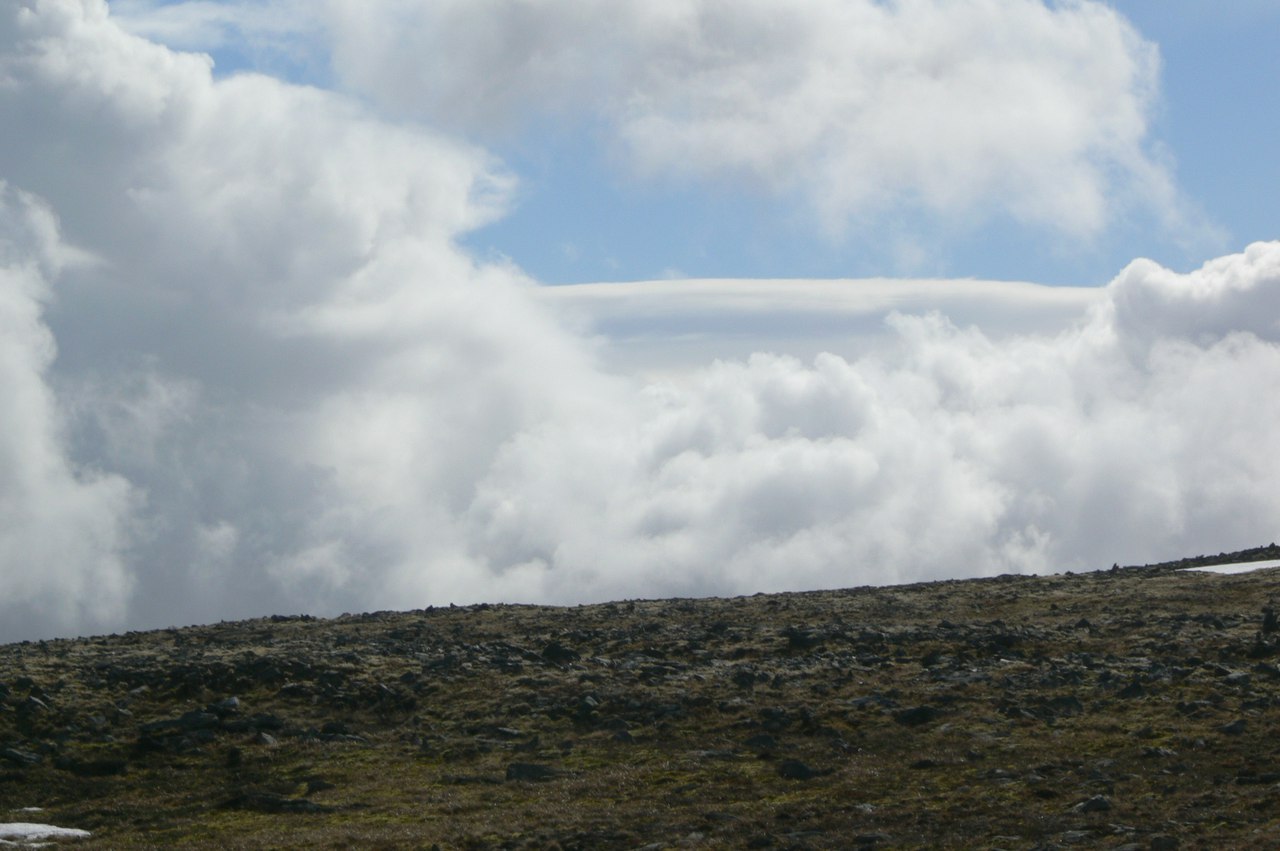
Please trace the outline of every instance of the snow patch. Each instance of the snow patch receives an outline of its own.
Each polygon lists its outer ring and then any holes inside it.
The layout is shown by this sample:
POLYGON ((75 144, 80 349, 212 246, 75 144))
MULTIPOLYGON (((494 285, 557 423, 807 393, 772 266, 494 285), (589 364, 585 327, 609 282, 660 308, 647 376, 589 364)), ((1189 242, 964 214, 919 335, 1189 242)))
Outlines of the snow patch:
POLYGON ((91 835, 89 831, 71 828, 64 828, 50 825, 33 823, 0 823, 0 844, 7 845, 17 845, 49 839, 80 839, 87 838, 91 835), (19 840, 13 842, 7 840, 19 840))
POLYGON ((1190 571, 1213 573, 1223 575, 1231 575, 1247 573, 1259 570, 1280 567, 1280 560, 1249 562, 1191 568, 1184 569, 1190 571))

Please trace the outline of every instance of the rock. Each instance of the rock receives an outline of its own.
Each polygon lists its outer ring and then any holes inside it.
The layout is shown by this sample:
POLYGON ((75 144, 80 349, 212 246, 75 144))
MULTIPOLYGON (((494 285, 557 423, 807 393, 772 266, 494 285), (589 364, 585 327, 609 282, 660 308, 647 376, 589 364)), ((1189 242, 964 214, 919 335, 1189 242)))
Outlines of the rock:
POLYGON ((103 759, 83 761, 72 758, 61 758, 54 763, 56 767, 80 777, 101 777, 122 775, 128 772, 128 766, 126 761, 122 759, 103 759))
POLYGON ((541 657, 547 662, 554 665, 563 666, 579 661, 581 657, 579 653, 554 641, 547 644, 541 652, 541 657))
POLYGON ((1054 713, 1060 715, 1075 716, 1084 713, 1084 707, 1081 701, 1076 697, 1072 695, 1056 696, 1047 702, 1046 707, 1054 713))
POLYGON ((1145 696, 1147 691, 1143 684, 1136 678, 1122 689, 1117 692, 1117 696, 1124 699, 1133 699, 1145 696))
POLYGON ((787 641, 787 649, 798 650, 807 650, 819 646, 826 640, 826 636, 816 630, 806 627, 789 626, 780 633, 787 641))
POLYGON ((39 764, 42 758, 36 754, 16 748, 4 748, 0 753, 0 758, 4 759, 14 764, 21 766, 29 766, 39 764))
POLYGON ((336 812, 334 807, 317 804, 307 799, 299 798, 288 798, 268 792, 245 792, 237 795, 222 804, 222 808, 246 810, 274 814, 315 814, 336 812))
POLYGON ((753 668, 749 666, 740 666, 735 668, 731 676, 731 681, 740 688, 749 689, 754 687, 759 678, 757 671, 753 668))
POLYGON ((511 781, 544 782, 559 776, 559 772, 550 766, 530 763, 510 763, 506 771, 506 780, 511 781))
POLYGON ((940 714, 938 708, 928 705, 922 705, 897 711, 893 715, 893 720, 900 724, 913 727, 929 723, 937 719, 940 714))
POLYGON ((1240 771, 1236 778, 1237 785, 1271 785, 1280 782, 1280 772, 1263 772, 1261 773, 1251 770, 1240 771))
POLYGON ((1087 813, 1104 812, 1110 811, 1112 808, 1111 800, 1105 795, 1096 795, 1075 805, 1072 809, 1073 812, 1085 814, 1087 813))
POLYGON ((330 782, 320 777, 306 778, 308 795, 315 794, 316 792, 325 791, 337 788, 336 784, 330 782))
POLYGON ((793 759, 782 760, 777 768, 777 772, 780 777, 791 780, 806 781, 824 775, 828 772, 813 769, 801 761, 793 759))
POLYGON ((1216 728, 1217 732, 1226 735, 1230 735, 1234 736, 1243 734, 1247 726, 1246 719, 1238 719, 1234 721, 1216 728))

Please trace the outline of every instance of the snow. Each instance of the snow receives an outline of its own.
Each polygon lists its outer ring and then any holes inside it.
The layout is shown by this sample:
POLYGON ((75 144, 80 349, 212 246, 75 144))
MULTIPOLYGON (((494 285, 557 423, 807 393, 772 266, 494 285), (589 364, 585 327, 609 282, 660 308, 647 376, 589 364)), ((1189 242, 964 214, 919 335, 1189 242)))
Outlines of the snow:
POLYGON ((49 839, 78 839, 87 838, 91 835, 89 831, 34 823, 0 823, 0 844, 14 844, 5 840, 18 840, 23 843, 49 839))
POLYGON ((1185 570, 1200 572, 1206 572, 1224 575, 1231 575, 1252 572, 1257 570, 1280 567, 1280 560, 1271 560, 1267 561, 1261 561, 1209 566, 1203 567, 1189 568, 1185 570))

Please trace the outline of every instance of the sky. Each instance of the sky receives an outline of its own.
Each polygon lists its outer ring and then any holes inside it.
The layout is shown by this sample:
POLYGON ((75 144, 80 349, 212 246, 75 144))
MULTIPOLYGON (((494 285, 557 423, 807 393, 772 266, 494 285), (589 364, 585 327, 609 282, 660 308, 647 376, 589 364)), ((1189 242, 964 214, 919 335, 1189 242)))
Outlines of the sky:
POLYGON ((277 613, 352 611, 486 601, 571 603, 623 598, 735 594, 1107 567, 1266 544, 1280 525, 1280 431, 1280 243, 1274 50, 1280 11, 1272 2, 1043 2, 1039 0, 678 0, 179 0, 18 0, 0 6, 0 641, 164 626, 277 613))

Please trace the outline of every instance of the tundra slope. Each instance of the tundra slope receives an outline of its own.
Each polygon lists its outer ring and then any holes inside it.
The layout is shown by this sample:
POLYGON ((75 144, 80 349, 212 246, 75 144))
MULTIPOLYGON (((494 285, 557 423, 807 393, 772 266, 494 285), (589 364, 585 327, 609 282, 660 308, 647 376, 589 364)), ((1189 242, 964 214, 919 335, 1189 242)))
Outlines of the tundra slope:
POLYGON ((1182 572, 1177 568, 1280 557, 1275 545, 1241 553, 1077 575, 1025 576, 722 599, 635 601, 567 608, 493 605, 315 618, 287 617, 0 647, 0 820, 16 820, 21 807, 41 807, 40 820, 93 832, 82 848, 687 848, 1271 848, 1280 845, 1280 636, 1275 618, 1280 571, 1227 576, 1182 572))

